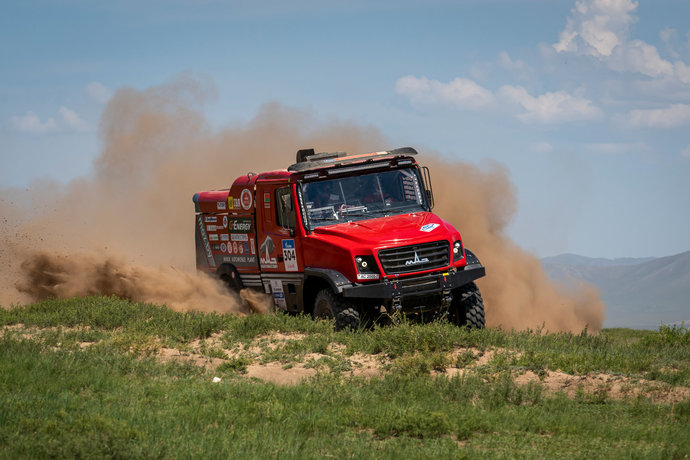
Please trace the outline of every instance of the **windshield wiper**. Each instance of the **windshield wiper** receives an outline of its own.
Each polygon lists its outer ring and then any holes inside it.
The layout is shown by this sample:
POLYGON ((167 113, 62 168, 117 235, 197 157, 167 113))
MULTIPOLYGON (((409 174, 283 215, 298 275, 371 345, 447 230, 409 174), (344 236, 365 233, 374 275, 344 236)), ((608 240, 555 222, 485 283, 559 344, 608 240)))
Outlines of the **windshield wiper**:
POLYGON ((341 214, 343 218, 346 218, 350 216, 365 216, 371 213, 369 212, 359 211, 355 211, 353 212, 344 212, 341 214))
POLYGON ((370 209, 372 210, 367 210, 369 211, 365 214, 378 214, 387 213, 391 211, 390 209, 370 209))

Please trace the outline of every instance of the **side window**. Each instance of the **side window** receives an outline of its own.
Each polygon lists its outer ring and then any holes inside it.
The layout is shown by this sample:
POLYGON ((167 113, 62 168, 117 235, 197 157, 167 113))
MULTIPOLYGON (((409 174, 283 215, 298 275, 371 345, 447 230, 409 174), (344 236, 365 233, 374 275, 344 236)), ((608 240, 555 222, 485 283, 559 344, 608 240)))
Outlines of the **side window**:
POLYGON ((289 187, 283 187, 276 190, 275 195, 276 201, 277 224, 281 227, 295 229, 295 214, 292 203, 290 189, 289 187))

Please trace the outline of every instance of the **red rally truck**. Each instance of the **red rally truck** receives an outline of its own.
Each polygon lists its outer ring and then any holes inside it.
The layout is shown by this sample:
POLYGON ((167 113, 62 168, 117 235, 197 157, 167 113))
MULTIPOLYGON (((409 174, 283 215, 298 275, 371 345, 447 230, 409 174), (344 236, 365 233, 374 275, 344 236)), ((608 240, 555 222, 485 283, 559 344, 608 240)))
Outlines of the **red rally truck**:
POLYGON ((460 234, 453 226, 431 212, 434 204, 428 168, 417 165, 414 148, 407 148, 357 155, 343 153, 315 153, 313 149, 298 150, 296 163, 283 170, 239 176, 229 189, 199 192, 194 195, 196 218, 195 234, 197 270, 220 277, 233 290, 255 288, 272 295, 276 307, 289 312, 301 312, 335 320, 336 329, 357 328, 360 322, 398 312, 423 318, 446 316, 457 325, 478 328, 485 326, 483 301, 474 280, 485 275, 485 269, 474 254, 464 247, 460 234))

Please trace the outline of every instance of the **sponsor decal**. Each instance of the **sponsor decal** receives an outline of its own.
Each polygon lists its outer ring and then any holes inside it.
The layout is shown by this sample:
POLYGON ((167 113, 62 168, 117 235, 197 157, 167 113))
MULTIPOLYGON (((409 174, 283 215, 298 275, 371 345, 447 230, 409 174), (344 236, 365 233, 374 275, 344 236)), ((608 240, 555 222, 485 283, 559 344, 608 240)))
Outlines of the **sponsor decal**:
POLYGON ((295 243, 293 239, 282 239, 282 246, 284 262, 286 271, 298 271, 298 265, 295 247, 295 243))
POLYGON ((257 262, 255 256, 245 256, 232 255, 228 256, 223 256, 219 261, 226 263, 231 263, 236 266, 256 266, 257 262))
POLYGON ((223 253, 227 252, 227 247, 226 243, 221 243, 220 248, 223 253))
POLYGON ((232 245, 233 254, 234 253, 238 254, 238 247, 237 242, 233 242, 232 245))
POLYGON ((219 251, 221 248, 222 247, 218 244, 213 244, 212 247, 213 251, 219 251))
POLYGON ((255 248, 254 238, 250 238, 250 245, 251 253, 254 254, 256 253, 255 248))
POLYGON ((233 201, 233 205, 234 209, 240 209, 240 199, 238 198, 234 198, 233 201))
POLYGON ((234 233, 230 235, 232 241, 248 241, 249 238, 247 234, 240 234, 234 233))
MULTIPOLYGON (((244 247, 242 243, 241 242, 238 244, 238 248, 239 254, 244 254, 244 247)), ((232 244, 236 244, 236 241, 235 243, 232 244)))
POLYGON ((214 216, 204 216, 204 222, 207 223, 213 223, 217 222, 217 218, 214 216))
POLYGON ((274 302, 276 306, 284 310, 288 309, 286 303, 285 295, 281 281, 276 279, 270 280, 270 285, 273 296, 274 302))
POLYGON ((249 254, 249 243, 245 241, 243 244, 244 248, 244 250, 245 254, 249 254))
POLYGON ((231 223, 228 228, 231 233, 252 233, 252 218, 236 218, 238 219, 233 219, 231 223))
POLYGON ((265 240, 261 244, 259 248, 260 261, 262 268, 277 268, 277 261, 273 254, 276 248, 275 244, 270 236, 266 236, 265 240))
POLYGON ((219 238, 218 234, 211 234, 209 235, 208 236, 210 241, 218 241, 219 239, 219 238))
POLYGON ((243 189, 240 196, 240 202, 242 209, 247 210, 251 208, 253 203, 253 199, 251 191, 248 189, 243 189))
POLYGON ((264 207, 268 209, 269 207, 270 209, 270 193, 268 192, 264 192, 264 207))
POLYGON ((406 266, 415 265, 421 264, 429 262, 429 259, 426 257, 420 259, 418 256, 417 252, 415 251, 414 255, 414 259, 410 260, 407 260, 405 263, 406 266))
POLYGON ((217 204, 217 209, 220 210, 225 210, 226 208, 226 202, 224 201, 218 201, 217 204))
POLYGON ((375 280, 379 279, 380 275, 378 274, 362 274, 358 273, 357 275, 357 279, 360 280, 375 280))
POLYGON ((228 203, 228 209, 233 210, 231 209, 235 209, 235 204, 234 206, 235 201, 234 201, 233 197, 228 197, 227 201, 228 203))
POLYGON ((207 225, 206 229, 207 229, 208 232, 215 232, 217 228, 217 226, 215 225, 207 225))
POLYGON ((228 216, 223 216, 223 228, 227 228, 228 226, 228 216))
POLYGON ((430 232, 439 227, 440 225, 441 224, 433 223, 431 224, 427 224, 421 227, 420 230, 420 231, 425 232, 430 232))
POLYGON ((216 266, 207 234, 205 228, 203 220, 201 215, 199 215, 197 221, 198 219, 198 227, 204 249, 205 250, 209 266, 214 267, 216 266))
POLYGON ((230 236, 229 234, 225 233, 223 234, 221 234, 220 237, 221 241, 228 241, 230 236))

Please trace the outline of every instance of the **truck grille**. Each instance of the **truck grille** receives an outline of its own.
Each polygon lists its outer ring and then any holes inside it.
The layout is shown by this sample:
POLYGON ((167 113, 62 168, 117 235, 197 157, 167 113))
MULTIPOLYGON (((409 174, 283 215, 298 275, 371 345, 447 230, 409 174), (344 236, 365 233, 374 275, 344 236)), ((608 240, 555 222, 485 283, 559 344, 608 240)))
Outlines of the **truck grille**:
POLYGON ((378 252, 378 256, 381 263, 386 274, 399 274, 416 272, 444 267, 449 265, 450 261, 450 244, 446 241, 437 241, 435 242, 385 249, 378 252))

